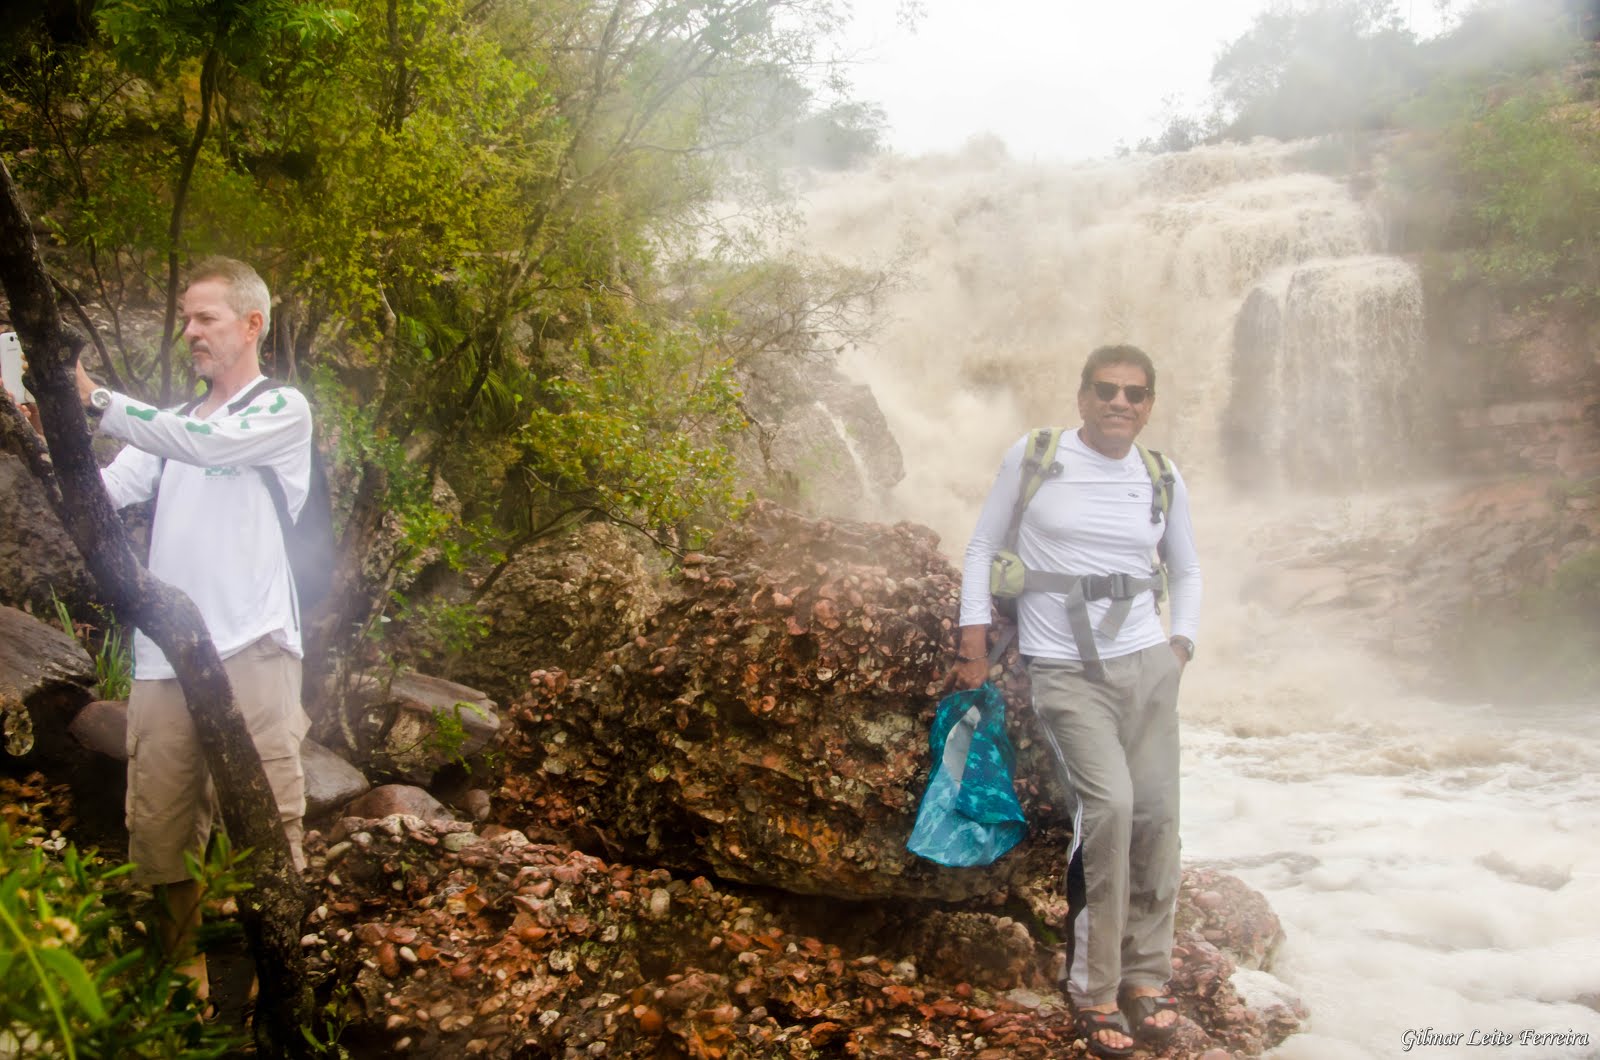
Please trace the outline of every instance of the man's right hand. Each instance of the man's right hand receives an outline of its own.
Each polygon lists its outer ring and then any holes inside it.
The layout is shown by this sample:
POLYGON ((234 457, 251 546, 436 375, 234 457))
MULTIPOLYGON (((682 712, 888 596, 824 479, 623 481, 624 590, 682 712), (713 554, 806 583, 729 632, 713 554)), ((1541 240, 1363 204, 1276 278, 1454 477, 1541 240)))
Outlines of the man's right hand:
POLYGON ((980 687, 988 677, 990 666, 987 658, 988 648, 988 625, 961 626, 956 639, 958 660, 947 676, 945 687, 964 690, 980 687), (960 661, 960 657, 965 657, 968 661, 960 661))

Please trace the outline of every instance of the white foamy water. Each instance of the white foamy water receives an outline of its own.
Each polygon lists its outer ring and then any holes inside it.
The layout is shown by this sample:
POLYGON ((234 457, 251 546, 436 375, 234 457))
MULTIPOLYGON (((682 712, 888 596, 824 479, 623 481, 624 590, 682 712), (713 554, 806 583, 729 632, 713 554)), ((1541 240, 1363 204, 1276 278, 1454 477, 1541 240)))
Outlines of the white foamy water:
MULTIPOLYGON (((1259 539, 1283 513, 1237 503, 1206 512, 1201 531, 1209 543, 1205 654, 1184 679, 1184 845, 1186 860, 1226 869, 1264 893, 1283 922, 1288 939, 1272 969, 1312 1011, 1304 1030, 1272 1054, 1288 1060, 1410 1056, 1594 1057, 1600 1051, 1600 802, 1600 714, 1591 703, 1526 708, 1443 703, 1403 691, 1403 682, 1334 615, 1286 615, 1239 603, 1237 572, 1251 570, 1259 539), (1503 1033, 1578 1031, 1589 1045, 1468 1044, 1475 1030, 1481 1042, 1503 1033), (1460 1031, 1459 1043, 1406 1046, 1407 1036, 1429 1030, 1441 1041, 1460 1031)), ((1299 502, 1296 519, 1315 509, 1325 532, 1355 521, 1370 535, 1372 511, 1325 498, 1299 502)), ((1397 497, 1388 510, 1392 539, 1402 539, 1419 500, 1397 497)))
POLYGON ((864 265, 898 264, 907 274, 874 341, 846 353, 844 369, 872 387, 905 454, 907 478, 875 515, 927 522, 957 557, 1004 448, 1033 425, 1076 422, 1076 372, 1091 347, 1133 341, 1156 357, 1159 400, 1144 441, 1173 455, 1191 485, 1207 583, 1199 656, 1184 689, 1184 857, 1231 871, 1268 896, 1288 935, 1272 973, 1308 1004, 1311 1019, 1274 1054, 1292 1060, 1401 1056, 1600 1057, 1600 703, 1535 708, 1441 703, 1410 692, 1385 660, 1383 643, 1409 631, 1330 610, 1276 613, 1242 590, 1328 541, 1382 539, 1400 547, 1422 533, 1447 484, 1377 487, 1401 462, 1395 444, 1427 414, 1388 399, 1411 388, 1421 330, 1419 289, 1412 269, 1382 255, 1380 224, 1334 179, 1296 171, 1297 147, 1262 144, 1072 168, 1021 166, 990 155, 891 162, 866 172, 819 179, 809 192, 808 249, 864 265), (1260 390, 1294 406, 1283 419, 1229 408, 1236 322, 1253 291, 1287 322, 1280 357, 1313 359, 1262 378, 1260 390), (1282 472, 1307 421, 1365 447, 1333 484, 1352 492, 1247 503, 1230 493, 1242 462, 1272 482, 1307 480, 1282 472), (1588 1034, 1588 1044, 1528 1044, 1521 1032, 1588 1034), (1223 435, 1241 430, 1256 448, 1241 458, 1223 435))

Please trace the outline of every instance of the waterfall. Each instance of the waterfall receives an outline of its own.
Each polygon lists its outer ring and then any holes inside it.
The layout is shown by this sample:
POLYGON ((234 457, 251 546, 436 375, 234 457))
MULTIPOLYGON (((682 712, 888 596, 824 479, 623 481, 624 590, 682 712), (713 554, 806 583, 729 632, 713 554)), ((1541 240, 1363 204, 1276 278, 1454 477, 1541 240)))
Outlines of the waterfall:
POLYGON ((898 513, 930 524, 958 549, 1001 452, 1033 425, 1076 423, 1077 373, 1089 349, 1127 341, 1149 350, 1158 368, 1157 401, 1145 440, 1172 455, 1189 479, 1222 476, 1224 463, 1252 444, 1271 468, 1294 467, 1273 480, 1331 473, 1346 482, 1386 471, 1412 414, 1422 336, 1420 292, 1412 269, 1380 254, 1381 224, 1341 181, 1300 169, 1306 146, 1262 143, 1072 166, 1024 165, 983 152, 916 160, 888 159, 865 171, 814 177, 805 194, 805 248, 859 265, 897 268, 907 280, 885 303, 885 323, 871 344, 845 350, 843 370, 871 386, 906 454, 906 476, 892 499, 898 513), (1373 406, 1388 409, 1389 425, 1351 434, 1373 406), (1272 416, 1244 390, 1272 378, 1272 416), (1275 312, 1282 329, 1270 350, 1258 333, 1275 312), (1342 454, 1350 443, 1372 447, 1355 458, 1342 454), (1267 367, 1239 372, 1238 358, 1267 367), (1241 333, 1249 354, 1234 353, 1241 333))
POLYGON ((1231 396, 1222 425, 1229 480, 1242 488, 1250 489, 1294 483, 1327 488, 1352 488, 1380 483, 1424 466, 1431 421, 1422 354, 1424 343, 1421 280, 1411 265, 1383 256, 1359 256, 1308 262, 1272 274, 1251 291, 1237 317, 1233 348, 1231 396))
POLYGON ((813 404, 818 413, 824 417, 831 426, 851 459, 855 475, 863 491, 869 490, 873 481, 873 476, 846 422, 831 408, 821 400, 817 400, 813 404))

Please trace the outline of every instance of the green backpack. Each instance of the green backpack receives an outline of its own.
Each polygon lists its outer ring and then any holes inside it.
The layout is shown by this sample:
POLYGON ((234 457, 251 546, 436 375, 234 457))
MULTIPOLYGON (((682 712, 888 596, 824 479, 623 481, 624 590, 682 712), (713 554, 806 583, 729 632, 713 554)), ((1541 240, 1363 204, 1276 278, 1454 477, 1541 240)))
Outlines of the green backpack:
MULTIPOLYGON (((991 561, 990 588, 998 609, 1006 617, 1015 619, 1017 599, 1028 589, 1029 573, 1016 553, 1021 521, 1027 506, 1046 478, 1060 473, 1061 468, 1055 456, 1063 432, 1063 428, 1040 428, 1033 431, 1022 468, 1022 484, 1013 510, 1004 548, 997 552, 991 561)), ((1174 478, 1168 460, 1159 452, 1135 444, 1150 477, 1153 489, 1151 512, 1151 523, 1162 523, 1170 507, 1174 478)), ((1159 585, 1154 589, 1158 607, 1166 598, 1165 542, 1163 537, 1155 570, 1159 575, 1159 585)))

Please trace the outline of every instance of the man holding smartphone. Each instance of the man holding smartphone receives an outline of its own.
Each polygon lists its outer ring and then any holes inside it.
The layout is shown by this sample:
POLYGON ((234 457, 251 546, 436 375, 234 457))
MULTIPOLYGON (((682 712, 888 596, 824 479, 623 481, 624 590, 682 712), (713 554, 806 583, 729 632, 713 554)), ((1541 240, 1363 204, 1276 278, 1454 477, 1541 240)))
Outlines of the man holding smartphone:
MULTIPOLYGON (((304 867, 301 841, 305 796, 300 744, 309 726, 300 699, 302 649, 300 616, 282 527, 263 475, 270 472, 281 483, 290 516, 297 517, 309 492, 313 417, 305 397, 289 385, 248 394, 262 382, 258 353, 270 322, 271 302, 266 285, 247 263, 216 257, 195 266, 182 301, 185 339, 197 374, 208 384, 204 396, 177 410, 161 410, 99 386, 78 366, 79 395, 102 433, 129 443, 102 473, 103 484, 116 508, 156 498, 148 566, 153 575, 185 592, 195 602, 215 644, 273 791, 296 867, 304 867)), ((187 704, 169 661, 142 631, 134 639, 134 686, 129 698, 127 819, 134 878, 156 888, 158 938, 176 960, 186 959, 200 917, 198 884, 189 878, 184 854, 203 855, 215 811, 215 795, 187 704)), ((202 997, 209 993, 203 954, 186 965, 202 997)))

